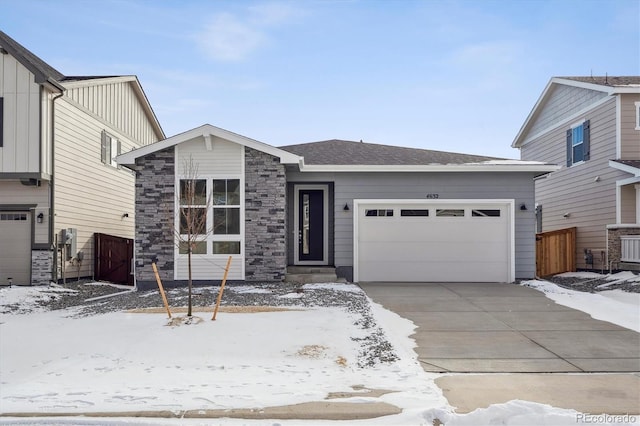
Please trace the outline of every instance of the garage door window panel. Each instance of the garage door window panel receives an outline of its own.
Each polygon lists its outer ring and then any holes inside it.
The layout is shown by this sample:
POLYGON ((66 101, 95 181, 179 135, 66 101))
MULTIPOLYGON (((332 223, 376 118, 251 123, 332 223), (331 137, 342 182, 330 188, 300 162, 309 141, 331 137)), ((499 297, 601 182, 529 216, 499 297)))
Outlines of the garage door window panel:
POLYGON ((465 210, 463 209, 437 209, 436 212, 436 216, 439 217, 464 217, 465 215, 465 210))
POLYGON ((499 209, 473 209, 472 212, 472 217, 500 217, 501 215, 501 210, 499 209))
POLYGON ((394 216, 394 212, 393 209, 369 209, 365 210, 365 216, 370 217, 390 217, 394 216))
POLYGON ((427 209, 401 209, 400 215, 404 217, 428 217, 429 215, 429 210, 427 209))

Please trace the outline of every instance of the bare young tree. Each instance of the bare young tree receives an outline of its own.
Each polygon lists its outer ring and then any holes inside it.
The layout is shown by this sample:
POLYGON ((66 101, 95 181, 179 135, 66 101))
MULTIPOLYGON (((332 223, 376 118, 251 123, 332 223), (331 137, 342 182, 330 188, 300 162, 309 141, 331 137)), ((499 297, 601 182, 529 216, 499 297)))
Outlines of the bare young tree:
POLYGON ((177 212, 173 229, 176 243, 180 254, 187 254, 188 272, 188 307, 187 316, 192 316, 192 255, 206 253, 206 237, 214 231, 207 224, 207 217, 212 201, 211 196, 207 191, 207 180, 198 178, 198 168, 191 157, 183 163, 183 174, 179 181, 179 187, 176 196, 176 204, 177 212))

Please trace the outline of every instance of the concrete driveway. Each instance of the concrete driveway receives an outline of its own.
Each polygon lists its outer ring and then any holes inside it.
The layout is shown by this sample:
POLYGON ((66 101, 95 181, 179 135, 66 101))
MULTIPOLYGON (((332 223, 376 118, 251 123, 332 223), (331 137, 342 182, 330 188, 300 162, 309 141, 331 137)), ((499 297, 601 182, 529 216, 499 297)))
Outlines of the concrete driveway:
POLYGON ((360 283, 361 287, 374 301, 412 321, 418 326, 414 336, 418 346, 415 350, 425 371, 446 373, 434 380, 457 413, 465 413, 514 400, 531 401, 592 414, 640 415, 640 334, 604 321, 595 320, 587 314, 555 303, 536 290, 512 284, 472 283, 360 283), (484 373, 518 373, 514 374, 488 374, 484 373))
POLYGON ((417 343, 416 351, 425 370, 431 372, 470 372, 485 373, 508 372, 531 373, 567 372, 640 372, 640 334, 610 323, 594 319, 586 313, 557 304, 536 290, 512 284, 484 283, 360 283, 361 287, 374 301, 414 322, 418 327, 413 337, 417 343))

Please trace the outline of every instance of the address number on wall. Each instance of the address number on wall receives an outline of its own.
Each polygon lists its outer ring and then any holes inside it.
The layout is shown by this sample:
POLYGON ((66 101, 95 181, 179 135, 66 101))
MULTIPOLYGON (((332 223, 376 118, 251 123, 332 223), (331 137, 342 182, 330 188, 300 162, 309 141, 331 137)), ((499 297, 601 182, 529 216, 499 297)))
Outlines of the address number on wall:
POLYGON ((437 193, 429 193, 431 194, 426 194, 426 198, 429 199, 437 199, 439 198, 439 194, 437 193))

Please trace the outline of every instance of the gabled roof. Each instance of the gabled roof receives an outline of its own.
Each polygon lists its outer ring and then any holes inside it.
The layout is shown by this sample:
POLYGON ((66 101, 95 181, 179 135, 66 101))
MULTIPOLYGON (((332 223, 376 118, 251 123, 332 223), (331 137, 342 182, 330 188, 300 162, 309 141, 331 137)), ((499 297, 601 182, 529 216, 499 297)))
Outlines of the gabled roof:
POLYGON ((492 160, 502 160, 498 158, 412 148, 351 141, 334 139, 323 141, 279 147, 284 150, 303 157, 305 165, 418 165, 441 164, 456 164, 475 163, 492 160))
POLYGON ((555 77, 551 78, 517 134, 511 146, 515 148, 520 148, 525 140, 526 134, 528 130, 551 94, 555 86, 562 85, 577 87, 602 92, 610 96, 616 95, 622 93, 640 93, 640 76, 574 76, 570 77, 555 77))
POLYGON ((208 124, 205 124, 201 126, 160 141, 156 142, 120 155, 115 158, 119 165, 133 166, 138 158, 169 148, 184 142, 198 138, 202 138, 205 142, 212 137, 216 137, 261 151, 279 158, 282 164, 298 164, 302 161, 301 157, 291 153, 264 143, 246 137, 208 124))
POLYGON ((48 84, 54 87, 62 93, 66 88, 77 87, 83 85, 91 85, 108 83, 114 81, 121 81, 130 82, 133 86, 134 90, 138 95, 142 105, 153 127, 160 138, 166 137, 139 81, 136 76, 65 76, 9 36, 0 30, 0 51, 4 50, 11 55, 31 72, 34 74, 36 83, 41 84, 48 84))
POLYGON ((35 82, 39 84, 49 84, 61 91, 63 90, 59 83, 65 76, 55 69, 10 37, 5 32, 0 31, 0 49, 10 54, 24 66, 35 75, 35 82))

